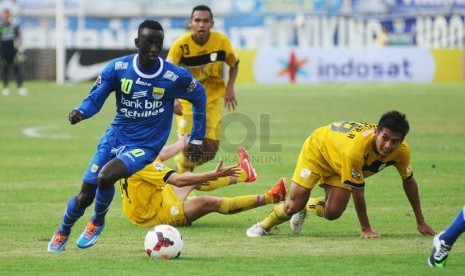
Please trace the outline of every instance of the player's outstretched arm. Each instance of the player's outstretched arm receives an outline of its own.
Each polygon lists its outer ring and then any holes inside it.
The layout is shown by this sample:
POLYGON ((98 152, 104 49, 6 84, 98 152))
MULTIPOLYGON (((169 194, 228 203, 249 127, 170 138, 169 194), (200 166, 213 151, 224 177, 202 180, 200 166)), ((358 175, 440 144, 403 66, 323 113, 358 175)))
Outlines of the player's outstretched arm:
POLYGON ((165 145, 160 152, 158 156, 162 162, 167 160, 183 150, 187 145, 189 137, 189 135, 187 134, 182 135, 178 133, 178 139, 179 140, 174 143, 169 145, 165 145))
POLYGON ((221 177, 225 177, 230 176, 239 177, 241 170, 237 165, 225 167, 223 165, 223 161, 220 161, 216 169, 211 171, 202 173, 198 173, 186 172, 181 174, 173 173, 167 181, 168 183, 178 187, 190 186, 195 185, 201 184, 205 182, 215 180, 221 177))
POLYGON ((403 180, 403 185, 404 191, 411 205, 415 215, 417 224, 417 230, 423 235, 429 235, 433 236, 437 233, 425 222, 424 217, 422 213, 417 183, 413 176, 407 180, 403 180))

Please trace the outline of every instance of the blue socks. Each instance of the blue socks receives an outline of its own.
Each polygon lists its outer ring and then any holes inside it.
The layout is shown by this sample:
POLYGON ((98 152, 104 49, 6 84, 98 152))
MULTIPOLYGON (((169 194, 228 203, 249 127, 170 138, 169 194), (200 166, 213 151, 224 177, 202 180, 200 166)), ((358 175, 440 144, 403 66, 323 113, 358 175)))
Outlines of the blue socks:
POLYGON ((458 238, 464 231, 465 233, 465 207, 463 207, 463 208, 449 227, 444 232, 440 237, 440 239, 445 241, 446 244, 452 246, 458 238))
POLYGON ((74 224, 84 213, 85 209, 82 209, 78 208, 76 201, 76 196, 73 196, 68 203, 67 208, 65 212, 61 223, 58 228, 59 233, 64 233, 68 235, 70 234, 71 230, 71 228, 74 224))
POLYGON ((97 189, 96 194, 94 207, 94 211, 95 213, 91 219, 94 223, 100 225, 100 226, 104 225, 105 220, 105 216, 109 209, 112 200, 115 193, 115 188, 113 185, 113 187, 107 190, 103 190, 97 189))
MULTIPOLYGON (((105 221, 105 216, 109 209, 110 204, 113 198, 115 192, 115 188, 113 186, 112 188, 104 191, 97 189, 96 194, 94 208, 95 213, 91 219, 94 223, 99 225, 103 225, 105 221)), ((58 228, 58 232, 63 233, 69 235, 72 227, 79 218, 83 216, 85 209, 78 208, 77 204, 76 195, 69 200, 69 201, 61 223, 58 228)))

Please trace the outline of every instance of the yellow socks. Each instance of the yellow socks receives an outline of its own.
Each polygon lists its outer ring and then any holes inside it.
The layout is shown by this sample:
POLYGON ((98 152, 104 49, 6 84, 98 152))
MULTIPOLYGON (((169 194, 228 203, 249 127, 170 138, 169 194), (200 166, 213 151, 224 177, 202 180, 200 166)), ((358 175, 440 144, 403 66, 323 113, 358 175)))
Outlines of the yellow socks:
POLYGON ((210 191, 229 185, 231 182, 231 177, 221 177, 216 180, 201 184, 200 188, 198 189, 201 191, 210 191))
MULTIPOLYGON (((198 190, 203 191, 210 191, 226 186, 233 184, 244 182, 246 181, 247 176, 246 172, 242 169, 241 168, 241 173, 239 177, 233 179, 232 177, 223 177, 216 180, 207 182, 208 183, 203 183, 198 190)), ((271 201, 266 201, 267 204, 271 203, 271 201)))
POLYGON ((237 183, 241 183, 245 182, 247 178, 247 174, 244 169, 241 169, 241 173, 240 175, 237 179, 237 183))
POLYGON ((291 218, 286 215, 284 208, 284 202, 279 202, 281 203, 276 204, 273 209, 264 220, 260 222, 260 226, 267 231, 268 231, 273 227, 282 223, 289 220, 291 218))
POLYGON ((323 195, 322 197, 312 198, 309 199, 307 203, 307 212, 310 212, 315 215, 321 217, 325 218, 325 198, 323 195))
POLYGON ((221 198, 221 204, 220 208, 219 213, 224 214, 232 214, 244 211, 255 207, 258 200, 256 195, 245 195, 243 196, 238 196, 230 198, 226 198, 226 197, 221 198))

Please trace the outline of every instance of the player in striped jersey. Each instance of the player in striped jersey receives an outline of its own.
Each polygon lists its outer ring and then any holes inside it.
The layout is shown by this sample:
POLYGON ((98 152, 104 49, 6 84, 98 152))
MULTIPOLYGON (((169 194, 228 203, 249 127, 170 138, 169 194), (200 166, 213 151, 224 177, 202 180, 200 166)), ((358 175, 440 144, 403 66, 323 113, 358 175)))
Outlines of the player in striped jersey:
POLYGON ((384 114, 377 124, 348 121, 335 122, 317 129, 308 137, 303 146, 293 176, 289 196, 284 203, 277 204, 274 209, 265 219, 249 228, 246 233, 250 237, 257 237, 267 235, 269 230, 274 226, 291 219, 291 229, 296 235, 300 232, 307 212, 306 203, 311 212, 316 215, 331 220, 339 218, 345 210, 352 194, 361 229, 361 238, 368 238, 381 237, 378 233, 372 230, 367 213, 364 195, 365 179, 389 166, 395 166, 402 180, 404 190, 414 212, 418 231, 424 235, 436 235, 435 231, 426 223, 422 213, 417 184, 413 176, 413 172, 410 162, 410 148, 404 139, 410 128, 404 114, 397 111, 392 111, 384 114), (318 182, 325 190, 326 197, 309 199, 311 191, 318 182))
POLYGON ((180 98, 190 101, 194 107, 194 121, 196 126, 191 133, 191 139, 188 146, 190 152, 195 155, 201 154, 201 146, 205 133, 205 91, 187 70, 165 61, 158 56, 163 47, 164 35, 162 26, 155 20, 145 20, 139 26, 135 46, 139 49, 138 53, 111 60, 103 70, 91 90, 80 106, 72 110, 69 115, 70 124, 75 124, 91 117, 98 112, 113 91, 116 99, 116 116, 98 144, 96 152, 85 172, 80 192, 69 201, 61 223, 48 245, 48 252, 59 252, 64 250, 73 225, 80 218, 95 199, 94 214, 77 241, 77 247, 87 248, 95 244, 105 225, 105 217, 115 192, 114 183, 137 172, 155 159, 166 142, 171 128, 175 98, 180 98))
MULTIPOLYGON (((209 7, 201 5, 193 8, 189 24, 193 32, 184 34, 173 43, 168 54, 167 60, 187 68, 199 82, 201 82, 205 89, 207 97, 206 112, 207 110, 207 127, 205 140, 203 142, 203 155, 201 160, 191 160, 187 158, 185 154, 178 155, 176 158, 178 172, 191 171, 197 166, 214 158, 219 147, 221 131, 222 101, 229 110, 234 110, 237 105, 237 102, 234 89, 234 85, 238 71, 239 58, 233 49, 230 41, 227 36, 217 31, 209 30, 214 26, 213 15, 209 7), (223 78, 223 64, 229 65, 229 76, 227 85, 223 78)), ((181 108, 175 109, 177 124, 177 129, 180 134, 188 133, 192 126, 192 113, 191 106, 187 101, 179 100, 181 108)), ((254 181, 255 175, 251 180, 254 181)))

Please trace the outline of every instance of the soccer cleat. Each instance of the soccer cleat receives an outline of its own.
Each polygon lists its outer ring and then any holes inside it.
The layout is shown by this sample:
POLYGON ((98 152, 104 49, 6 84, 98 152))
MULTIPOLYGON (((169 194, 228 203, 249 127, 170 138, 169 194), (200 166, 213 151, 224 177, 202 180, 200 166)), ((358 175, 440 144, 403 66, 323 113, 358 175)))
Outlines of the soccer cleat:
POLYGON ((47 251, 50 252, 60 252, 65 250, 65 247, 68 240, 69 235, 64 234, 57 231, 58 232, 55 232, 51 240, 48 245, 47 251))
POLYGON ((101 226, 90 221, 87 225, 80 237, 78 238, 77 242, 77 246, 80 248, 84 249, 93 246, 97 241, 99 236, 104 228, 104 225, 101 226))
POLYGON ((303 225, 304 222, 307 216, 307 211, 305 207, 304 209, 297 213, 292 216, 290 220, 290 226, 291 230, 294 234, 298 234, 301 232, 303 225))
POLYGON ((256 180, 257 176, 257 174, 255 170, 252 166, 249 155, 246 150, 242 147, 238 147, 239 162, 239 166, 246 172, 247 176, 245 182, 252 182, 256 180))
POLYGON ((448 245, 444 242, 445 241, 440 239, 441 234, 445 232, 441 232, 434 237, 433 241, 433 245, 431 253, 428 259, 428 263, 430 267, 444 267, 446 264, 446 260, 448 257, 449 253, 452 248, 453 247, 448 245))
POLYGON ((286 179, 283 177, 281 177, 277 183, 266 193, 271 196, 272 200, 273 203, 277 203, 283 201, 284 201, 285 197, 287 193, 287 188, 286 179))
POLYGON ((268 232, 264 229, 261 227, 259 223, 254 224, 254 225, 247 229, 246 233, 248 237, 252 237, 253 238, 257 237, 264 236, 268 235, 268 232))

